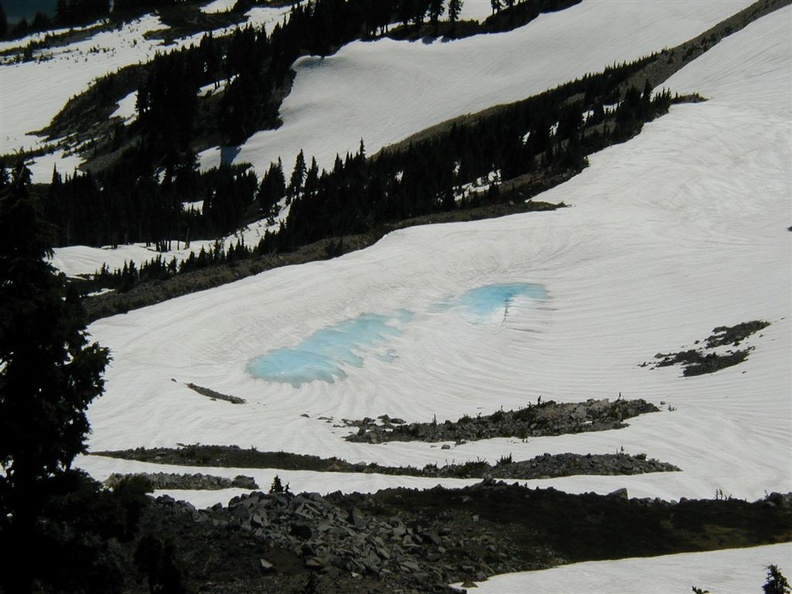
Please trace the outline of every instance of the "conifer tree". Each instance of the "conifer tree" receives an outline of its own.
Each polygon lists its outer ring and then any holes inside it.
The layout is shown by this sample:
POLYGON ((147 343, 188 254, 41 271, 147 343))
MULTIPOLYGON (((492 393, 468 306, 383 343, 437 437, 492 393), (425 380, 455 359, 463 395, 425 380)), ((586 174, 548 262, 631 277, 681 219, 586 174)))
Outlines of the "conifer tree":
POLYGON ((301 193, 306 174, 306 164, 303 150, 300 150, 296 158, 294 168, 291 175, 287 195, 290 200, 296 197, 301 193))
POLYGON ((771 564, 767 566, 767 578, 766 582, 763 586, 763 592, 766 594, 790 594, 792 590, 787 579, 781 572, 777 565, 771 564))
POLYGON ((430 0, 429 5, 429 9, 430 21, 436 32, 439 18, 442 15, 445 9, 444 0, 430 0))
POLYGON ((8 570, 0 571, 0 589, 11 593, 32 591, 35 568, 32 562, 44 524, 39 521, 53 487, 75 472, 70 469, 74 458, 86 449, 85 438, 89 430, 86 410, 91 401, 103 392, 103 370, 109 360, 108 350, 95 344, 88 344, 82 308, 74 294, 67 293, 64 279, 44 258, 51 253, 47 227, 39 217, 29 195, 30 171, 20 163, 9 176, 0 167, 0 544, 8 570))
POLYGON ((463 3, 463 0, 449 0, 448 12, 449 20, 453 25, 457 22, 460 15, 463 3))

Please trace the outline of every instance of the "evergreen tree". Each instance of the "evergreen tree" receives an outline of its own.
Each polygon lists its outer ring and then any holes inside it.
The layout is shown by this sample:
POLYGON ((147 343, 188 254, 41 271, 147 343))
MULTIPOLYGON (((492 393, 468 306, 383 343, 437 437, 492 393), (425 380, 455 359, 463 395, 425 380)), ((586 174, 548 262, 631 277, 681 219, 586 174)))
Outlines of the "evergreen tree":
POLYGON ((777 566, 773 564, 767 565, 767 578, 766 582, 763 586, 763 590, 765 594, 789 594, 792 592, 788 581, 777 566))
POLYGON ((430 0, 429 5, 429 9, 430 21, 436 32, 439 18, 443 13, 445 9, 444 0, 430 0))
POLYGON ((453 24, 457 22, 460 15, 463 3, 463 0, 449 0, 448 13, 449 21, 453 24))
POLYGON ((55 486, 76 473, 70 467, 76 455, 85 451, 85 438, 90 428, 85 414, 88 404, 103 391, 102 373, 110 358, 106 349, 87 342, 83 313, 79 302, 73 294, 67 294, 64 277, 58 274, 44 258, 51 253, 47 227, 39 217, 29 195, 30 171, 20 163, 9 177, 3 170, 0 175, 0 547, 4 552, 4 569, 0 574, 0 589, 11 593, 31 591, 38 564, 33 562, 47 523, 39 521, 55 486))
POLYGON ((291 175, 287 195, 290 200, 298 196, 302 191, 306 173, 306 164, 303 150, 300 150, 296 158, 294 168, 291 175))

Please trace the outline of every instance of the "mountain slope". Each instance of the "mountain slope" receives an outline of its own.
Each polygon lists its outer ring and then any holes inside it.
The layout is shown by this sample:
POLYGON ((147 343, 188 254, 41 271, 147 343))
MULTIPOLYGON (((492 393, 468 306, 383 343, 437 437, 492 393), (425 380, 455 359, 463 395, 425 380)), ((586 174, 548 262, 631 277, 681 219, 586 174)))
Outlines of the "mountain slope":
MULTIPOLYGON (((484 221, 418 227, 391 233, 373 247, 332 260, 284 268, 91 324, 91 335, 113 352, 105 394, 90 407, 91 450, 218 443, 399 465, 530 458, 545 453, 642 453, 679 466, 682 472, 624 476, 578 476, 520 482, 572 492, 608 493, 625 486, 631 496, 669 499, 725 497, 755 499, 771 491, 792 492, 790 421, 792 417, 792 313, 791 180, 792 7, 787 6, 728 38, 665 83, 674 93, 700 92, 708 101, 677 106, 631 141, 591 156, 589 169, 541 197, 571 208, 484 221), (416 442, 373 445, 342 440, 353 430, 341 421, 385 414, 411 421, 456 419, 551 400, 568 402, 617 397, 648 399, 662 410, 634 419, 622 430, 549 437, 437 444, 416 442), (710 374, 685 378, 678 367, 643 366, 657 354, 694 348, 719 326, 764 319, 771 324, 742 344, 752 348, 745 362, 710 374), (281 363, 268 380, 252 376, 250 365, 263 355, 281 363), (187 383, 246 399, 241 406, 201 397, 187 383)), ((323 159, 364 137, 369 151, 453 115, 527 94, 588 70, 689 38, 748 2, 590 2, 562 14, 544 16, 523 31, 448 44, 356 43, 326 60, 303 59, 281 130, 253 137, 240 154, 262 166, 279 154, 287 161, 298 148, 323 159), (527 48, 542 40, 553 55, 526 65, 527 48), (402 79, 395 87, 378 78, 383 70, 402 79), (567 28, 581 35, 559 38, 567 28)), ((489 591, 551 591, 575 578, 582 593, 621 589, 625 573, 661 591, 698 585, 722 593, 760 585, 763 565, 790 554, 789 545, 642 561, 626 560, 495 578, 489 591)), ((222 468, 210 471, 222 476, 253 475, 260 486, 271 484, 276 473, 296 491, 371 491, 390 486, 464 485, 475 481, 376 475, 222 468)), ((170 470, 160 466, 84 455, 78 464, 100 480, 115 472, 170 470)), ((241 493, 236 489, 217 492, 170 491, 203 507, 241 493)))
MULTIPOLYGON (((272 271, 234 284, 95 323, 91 332, 115 353, 105 395, 91 410, 93 450, 186 443, 228 443, 391 464, 414 464, 483 458, 493 461, 508 453, 521 460, 545 452, 643 452, 682 467, 683 473, 629 477, 573 477, 540 482, 572 491, 608 491, 626 485, 635 496, 708 497, 717 491, 751 499, 773 490, 789 490, 790 297, 788 173, 790 126, 786 110, 790 75, 787 35, 791 10, 787 7, 734 36, 668 82, 673 91, 699 90, 709 102, 677 107, 629 144, 612 147, 593 157, 589 170, 545 196, 572 205, 572 209, 471 223, 422 227, 392 233, 372 248, 334 260, 272 271), (414 420, 443 419, 525 405, 539 398, 572 401, 593 397, 615 397, 619 394, 672 404, 674 410, 646 416, 620 431, 530 440, 494 440, 457 446, 449 452, 418 443, 365 446, 340 440, 349 430, 319 420, 388 415, 414 420), (359 347, 363 365, 343 364, 344 380, 306 382, 299 387, 252 378, 246 367, 257 355, 297 345, 315 333, 363 314, 384 314, 398 331, 370 349, 359 347), (660 352, 674 351, 707 337, 713 328, 755 319, 772 322, 751 344, 756 347, 744 364, 704 376, 684 379, 677 368, 650 369, 638 366, 660 352), (500 283, 539 283, 548 293, 544 302, 517 301, 506 311, 495 306, 491 317, 473 317, 453 300, 473 288, 500 283), (248 400, 239 408, 198 398, 184 385, 188 381, 248 400)), ((297 489, 349 488, 348 477, 304 474, 289 478, 297 489)), ((353 488, 377 489, 395 479, 357 476, 353 488)), ((267 485, 273 473, 260 472, 259 483, 267 485)))

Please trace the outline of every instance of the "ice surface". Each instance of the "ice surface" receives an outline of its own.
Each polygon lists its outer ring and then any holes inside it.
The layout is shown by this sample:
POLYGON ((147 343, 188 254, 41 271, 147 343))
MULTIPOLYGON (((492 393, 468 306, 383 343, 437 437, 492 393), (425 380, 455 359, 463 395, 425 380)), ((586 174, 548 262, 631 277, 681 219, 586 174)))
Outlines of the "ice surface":
POLYGON ((524 301, 533 302, 546 300, 548 295, 543 285, 526 283, 501 283, 481 286, 467 291, 456 300, 451 302, 448 306, 461 308, 471 320, 478 322, 487 321, 494 316, 501 320, 505 319, 508 315, 509 310, 515 303, 524 301))
MULTIPOLYGON (((410 323, 415 319, 415 313, 407 309, 401 309, 393 313, 383 314, 367 313, 316 331, 292 347, 274 349, 252 360, 247 367, 248 372, 254 377, 274 382, 287 383, 297 388, 306 383, 317 381, 332 383, 336 380, 346 378, 345 366, 362 367, 367 356, 374 355, 381 361, 392 362, 398 357, 397 351, 391 348, 375 351, 376 347, 387 347, 390 339, 410 331, 410 323)), ((467 291, 458 297, 446 300, 430 308, 430 312, 459 311, 463 318, 449 321, 460 325, 467 322, 480 323, 491 321, 502 323, 513 305, 544 301, 548 296, 543 286, 529 283, 504 283, 481 286, 467 291)), ((446 318, 442 324, 450 323, 446 318)))
MULTIPOLYGON (((402 326, 412 318, 413 314, 405 309, 391 314, 365 314, 318 331, 301 341, 293 347, 274 350, 254 359, 247 367, 249 373, 255 377, 276 382, 288 383, 296 388, 305 383, 316 381, 332 382, 347 377, 344 367, 349 366, 361 367, 367 355, 376 347, 387 344, 388 338, 402 334, 402 326)), ((391 350, 381 356, 390 361, 395 357, 391 350)))

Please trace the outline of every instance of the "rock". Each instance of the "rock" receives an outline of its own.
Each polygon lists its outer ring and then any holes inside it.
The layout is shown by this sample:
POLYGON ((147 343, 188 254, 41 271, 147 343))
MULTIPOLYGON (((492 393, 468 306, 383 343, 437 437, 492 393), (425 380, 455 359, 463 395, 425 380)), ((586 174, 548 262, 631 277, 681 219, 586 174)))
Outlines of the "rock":
POLYGON ((627 500, 629 499, 628 492, 626 488, 620 488, 616 490, 611 492, 606 496, 627 500))
POLYGON ((366 523, 364 515, 356 508, 354 508, 351 513, 350 522, 353 525, 358 528, 364 527, 366 523))
POLYGON ((275 567, 271 563, 264 559, 260 559, 259 562, 261 570, 264 573, 272 573, 276 571, 275 567))
POLYGON ((401 561, 400 566, 402 570, 414 573, 420 572, 420 567, 416 561, 409 559, 401 561))
POLYGON ((405 536, 407 531, 403 524, 400 521, 393 527, 392 532, 393 536, 397 538, 401 538, 405 536))
POLYGON ((325 567, 324 563, 320 558, 316 557, 312 557, 305 560, 305 564, 306 568, 314 570, 320 570, 325 567))
POLYGON ((250 511, 243 505, 237 504, 231 508, 231 511, 234 516, 240 519, 246 519, 250 517, 250 511))
POLYGON ((253 490, 259 488, 253 477, 246 476, 242 475, 238 475, 233 479, 232 484, 234 487, 253 490))
POLYGON ((435 532, 434 531, 430 531, 424 535, 427 538, 435 545, 438 546, 442 544, 442 540, 439 535, 435 532))

